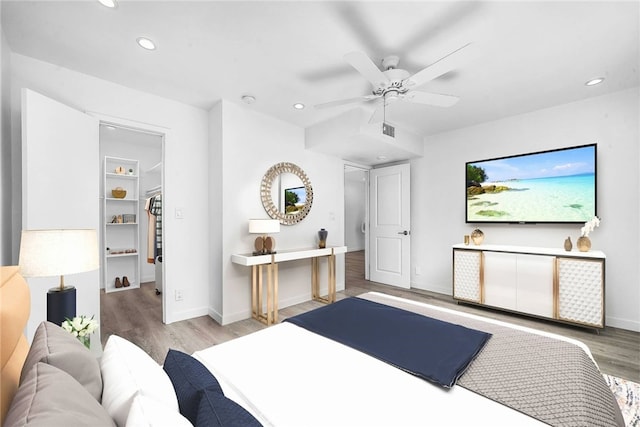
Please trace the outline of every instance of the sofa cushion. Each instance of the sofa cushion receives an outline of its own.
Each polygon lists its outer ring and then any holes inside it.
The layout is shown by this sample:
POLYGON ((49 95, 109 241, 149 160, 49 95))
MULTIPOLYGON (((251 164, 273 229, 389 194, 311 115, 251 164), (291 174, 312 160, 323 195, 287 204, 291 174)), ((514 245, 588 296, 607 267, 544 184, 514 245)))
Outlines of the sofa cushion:
POLYGON ((11 405, 3 427, 26 426, 37 427, 84 425, 89 426, 114 426, 115 424, 107 412, 85 388, 66 372, 46 363, 38 362, 32 368, 24 377, 11 405))
POLYGON ((141 349, 134 344, 116 335, 111 335, 108 339, 100 362, 103 382, 102 404, 114 419, 118 426, 124 426, 134 398, 138 394, 148 397, 158 402, 174 412, 178 412, 178 404, 172 383, 162 367, 141 349))
POLYGON ((174 388, 178 401, 180 413, 186 417, 190 422, 195 424, 198 411, 198 392, 207 389, 223 394, 223 392, 217 380, 214 376, 201 362, 189 355, 176 350, 170 349, 165 359, 163 368, 170 378, 174 388))
POLYGON ((60 327, 50 322, 45 321, 40 324, 36 330, 32 344, 24 364, 21 375, 21 381, 36 363, 43 362, 56 367, 66 372, 84 386, 95 399, 100 403, 102 392, 102 378, 99 363, 94 355, 75 337, 60 327))

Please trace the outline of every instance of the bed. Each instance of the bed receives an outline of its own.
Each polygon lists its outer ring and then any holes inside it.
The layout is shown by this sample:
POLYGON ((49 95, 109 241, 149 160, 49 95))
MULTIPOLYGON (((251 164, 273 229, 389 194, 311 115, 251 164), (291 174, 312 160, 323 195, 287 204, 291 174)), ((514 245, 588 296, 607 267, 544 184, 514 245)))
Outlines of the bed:
POLYGON ((491 335, 450 387, 443 387, 381 359, 378 355, 370 355, 288 321, 189 355, 171 350, 162 367, 133 344, 117 336, 110 337, 100 361, 95 363, 79 342, 55 325, 41 325, 27 353, 22 336, 29 304, 24 299, 26 285, 15 270, 3 267, 0 309, 2 316, 2 425, 50 425, 72 419, 75 425, 186 425, 344 426, 485 425, 533 426, 538 425, 623 425, 620 412, 587 347, 578 341, 501 322, 377 293, 362 294, 356 300, 400 310, 491 335), (8 321, 5 312, 16 294, 21 295, 19 315, 8 321), (34 377, 51 390, 39 399, 34 377), (8 326, 20 333, 9 343, 8 326), (11 360, 12 374, 7 374, 5 360, 11 360), (76 362, 71 366, 64 366, 70 355, 76 362), (42 356, 44 339, 47 354, 42 356))

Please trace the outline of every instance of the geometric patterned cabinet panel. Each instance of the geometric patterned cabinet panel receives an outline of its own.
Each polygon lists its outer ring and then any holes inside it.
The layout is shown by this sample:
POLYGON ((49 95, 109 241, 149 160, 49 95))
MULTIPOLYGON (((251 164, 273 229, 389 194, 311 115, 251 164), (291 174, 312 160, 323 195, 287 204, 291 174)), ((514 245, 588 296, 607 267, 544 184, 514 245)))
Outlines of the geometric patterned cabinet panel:
POLYGON ((571 258, 557 257, 558 273, 558 319, 600 328, 604 328, 604 309, 603 305, 604 297, 604 260, 598 260, 571 258))
POLYGON ((453 250, 454 258, 453 284, 454 298, 478 303, 482 303, 481 278, 481 263, 482 251, 457 250, 453 250))

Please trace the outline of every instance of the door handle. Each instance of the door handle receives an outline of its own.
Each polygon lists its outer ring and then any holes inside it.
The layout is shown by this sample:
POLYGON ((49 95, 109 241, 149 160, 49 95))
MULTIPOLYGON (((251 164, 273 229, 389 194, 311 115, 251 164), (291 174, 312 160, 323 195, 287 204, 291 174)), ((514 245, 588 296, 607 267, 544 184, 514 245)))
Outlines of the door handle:
POLYGON ((405 236, 410 234, 410 232, 406 230, 396 233, 400 235, 405 235, 405 236))

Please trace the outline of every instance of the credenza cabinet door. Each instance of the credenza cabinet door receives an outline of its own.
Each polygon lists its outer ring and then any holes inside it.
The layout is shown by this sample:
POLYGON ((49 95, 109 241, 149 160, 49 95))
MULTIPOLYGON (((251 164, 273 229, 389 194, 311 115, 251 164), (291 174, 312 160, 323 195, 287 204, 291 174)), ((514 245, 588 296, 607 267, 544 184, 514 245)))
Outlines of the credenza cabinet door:
POLYGON ((481 260, 482 254, 480 251, 458 250, 453 250, 454 258, 454 277, 453 284, 454 298, 478 303, 482 303, 481 282, 481 260))
POLYGON ((567 258, 558 257, 558 319, 586 325, 600 327, 604 327, 604 261, 598 260, 567 258))
POLYGON ((513 310, 517 310, 517 254, 484 251, 484 303, 489 306, 503 308, 513 310))
POLYGON ((553 318, 553 286, 554 268, 555 256, 517 254, 517 311, 544 317, 549 318, 553 318))

